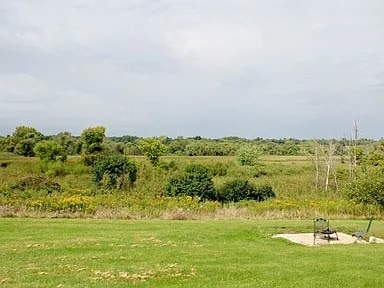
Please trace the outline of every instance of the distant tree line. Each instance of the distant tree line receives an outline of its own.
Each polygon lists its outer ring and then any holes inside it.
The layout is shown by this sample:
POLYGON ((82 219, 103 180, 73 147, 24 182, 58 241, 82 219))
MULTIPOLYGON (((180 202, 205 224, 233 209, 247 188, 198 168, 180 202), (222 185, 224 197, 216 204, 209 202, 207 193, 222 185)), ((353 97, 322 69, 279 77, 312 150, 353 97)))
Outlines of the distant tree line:
MULTIPOLYGON (((130 135, 105 137, 105 127, 99 127, 98 136, 92 135, 95 131, 84 129, 82 136, 75 136, 68 132, 61 132, 56 135, 44 135, 35 128, 26 126, 18 126, 12 134, 4 137, 0 137, 0 152, 6 152, 29 157, 35 156, 34 148, 37 143, 44 140, 54 141, 60 144, 60 155, 80 155, 83 153, 91 155, 95 152, 103 150, 103 151, 116 152, 121 154, 134 155, 148 155, 148 150, 150 146, 162 144, 157 148, 161 150, 161 154, 195 156, 235 156, 239 149, 245 145, 252 145, 257 146, 262 155, 303 156, 311 152, 311 143, 314 141, 310 139, 301 140, 292 138, 274 139, 264 139, 259 137, 254 139, 249 139, 233 136, 225 137, 217 139, 205 138, 200 136, 188 137, 180 136, 173 138, 167 136, 153 137, 150 139, 157 139, 148 145, 143 145, 143 140, 148 138, 130 135)), ((335 144, 335 155, 342 156, 348 154, 348 147, 350 147, 350 139, 342 138, 343 139, 324 139, 316 140, 319 145, 327 146, 330 140, 335 144)), ((358 157, 362 157, 364 153, 374 150, 380 141, 369 139, 358 139, 356 144, 358 148, 358 157)), ((157 161, 155 155, 152 161, 157 161)))

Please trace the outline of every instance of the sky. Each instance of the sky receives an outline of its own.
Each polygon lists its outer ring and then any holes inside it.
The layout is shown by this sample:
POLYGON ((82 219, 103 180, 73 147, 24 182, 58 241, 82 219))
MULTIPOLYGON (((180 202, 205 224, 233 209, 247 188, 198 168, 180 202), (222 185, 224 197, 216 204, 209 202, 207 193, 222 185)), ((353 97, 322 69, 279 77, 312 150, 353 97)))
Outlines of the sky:
POLYGON ((211 138, 234 136, 249 138, 348 138, 353 131, 353 122, 358 122, 360 137, 379 139, 384 137, 384 1, 378 0, 121 0, 0 0, 0 136, 10 134, 20 125, 32 126, 47 135, 68 131, 78 136, 84 128, 100 125, 106 127, 108 136, 134 135, 145 137, 166 135, 170 137, 198 135, 211 138))

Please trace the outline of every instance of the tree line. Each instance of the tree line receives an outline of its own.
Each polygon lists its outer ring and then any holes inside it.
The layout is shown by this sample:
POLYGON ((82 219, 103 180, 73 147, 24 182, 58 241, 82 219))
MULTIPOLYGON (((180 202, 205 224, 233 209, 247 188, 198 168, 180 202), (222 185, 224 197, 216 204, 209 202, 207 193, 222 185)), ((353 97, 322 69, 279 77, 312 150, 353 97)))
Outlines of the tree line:
MULTIPOLYGON (((129 135, 108 137, 105 136, 106 129, 100 125, 97 132, 93 131, 91 135, 87 135, 88 128, 83 131, 84 135, 76 136, 67 131, 58 133, 57 135, 44 135, 35 128, 26 126, 18 126, 12 134, 5 137, 0 137, 0 152, 6 152, 29 157, 35 156, 34 146, 41 141, 47 140, 57 142, 61 147, 61 155, 80 155, 86 149, 98 149, 106 151, 113 151, 130 155, 144 155, 145 153, 142 148, 142 141, 149 138, 129 135), (98 145, 92 147, 87 147, 87 141, 92 141, 92 137, 99 137, 98 145)), ((181 136, 174 138, 166 136, 161 136, 157 137, 151 137, 152 141, 152 145, 160 145, 161 154, 193 156, 234 156, 240 148, 246 144, 258 146, 263 155, 302 156, 308 155, 312 147, 313 140, 309 139, 300 140, 292 138, 274 139, 264 139, 259 137, 254 139, 249 139, 233 136, 216 139, 204 138, 200 136, 188 137, 181 136)), ((320 139, 315 141, 322 146, 327 146, 330 140, 334 145, 335 155, 342 156, 348 154, 348 150, 351 145, 350 139, 343 138, 341 139, 320 139)), ((371 150, 382 142, 369 139, 356 139, 356 144, 359 150, 358 153, 362 154, 366 151, 371 150)))

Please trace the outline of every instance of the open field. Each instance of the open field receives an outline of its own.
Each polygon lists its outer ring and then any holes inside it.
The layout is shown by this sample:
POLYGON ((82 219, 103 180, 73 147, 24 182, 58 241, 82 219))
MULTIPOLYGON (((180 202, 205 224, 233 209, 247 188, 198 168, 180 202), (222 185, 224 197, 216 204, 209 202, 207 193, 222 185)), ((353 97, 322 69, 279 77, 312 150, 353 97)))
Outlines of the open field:
POLYGON ((263 156, 259 165, 252 167, 239 166, 232 156, 213 157, 163 156, 159 167, 154 167, 142 156, 130 157, 137 163, 138 169, 137 180, 134 187, 119 191, 112 191, 97 187, 92 181, 91 168, 81 164, 81 157, 70 157, 66 163, 55 163, 53 173, 41 173, 39 159, 5 155, 1 155, 0 163, 6 163, 6 167, 0 167, 0 216, 7 217, 75 217, 129 219, 251 219, 271 219, 294 218, 311 219, 324 216, 341 219, 364 218, 373 215, 377 218, 382 218, 382 211, 379 207, 354 203, 344 196, 348 188, 347 182, 348 166, 338 161, 338 191, 330 182, 330 188, 327 192, 323 188, 324 179, 320 178, 320 188, 316 189, 314 183, 314 166, 306 156, 263 156), (189 197, 163 197, 166 185, 170 178, 181 171, 188 163, 199 163, 208 167, 212 174, 215 187, 219 188, 227 181, 238 179, 245 179, 255 184, 266 184, 271 186, 277 197, 263 202, 247 201, 236 203, 223 204, 208 201, 203 203, 189 197), (60 191, 49 191, 44 187, 48 185, 60 187, 60 191), (29 179, 32 184, 25 184, 24 179, 29 179))
MULTIPOLYGON (((281 239, 272 239, 271 236, 277 233, 310 232, 312 228, 312 220, 269 220, 177 221, 155 220, 138 221, 79 219, 22 219, 0 218, 0 285, 6 287, 384 287, 384 279, 381 275, 383 270, 384 256, 384 245, 380 244, 365 245, 361 244, 307 247, 291 243, 281 239)), ((367 221, 357 220, 336 220, 331 223, 339 230, 347 233, 366 226, 367 221)), ((380 237, 384 237, 384 221, 374 221, 371 234, 380 237)))

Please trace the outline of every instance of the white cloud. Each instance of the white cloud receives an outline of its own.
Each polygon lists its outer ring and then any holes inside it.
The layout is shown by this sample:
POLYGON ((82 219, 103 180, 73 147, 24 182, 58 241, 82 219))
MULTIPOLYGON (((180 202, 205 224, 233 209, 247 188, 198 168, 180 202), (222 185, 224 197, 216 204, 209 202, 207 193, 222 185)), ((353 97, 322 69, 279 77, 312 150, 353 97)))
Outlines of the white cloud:
POLYGON ((53 98, 51 94, 53 90, 49 88, 43 83, 34 77, 30 75, 21 73, 16 73, 14 74, 0 74, 0 101, 4 103, 10 102, 15 103, 20 103, 42 101, 48 101, 53 98))
POLYGON ((167 134, 172 135, 214 134, 220 136, 235 134, 246 136, 301 137, 312 136, 313 130, 320 135, 338 134, 345 124, 357 120, 366 121, 367 134, 378 137, 377 120, 384 120, 379 112, 382 102, 384 63, 384 21, 382 15, 384 4, 379 0, 355 1, 267 1, 141 0, 133 1, 113 0, 35 1, 0 1, 0 105, 1 129, 13 129, 16 123, 27 122, 55 131, 59 129, 79 131, 92 123, 104 124, 115 134, 133 133, 151 135, 167 134), (323 119, 333 119, 337 117, 338 122, 324 125, 323 119), (278 128, 281 123, 291 128, 278 128))
POLYGON ((192 63, 196 61, 198 65, 231 68, 248 62, 251 57, 257 53, 262 47, 262 38, 257 28, 244 25, 235 25, 228 23, 205 23, 191 29, 178 29, 169 33, 166 37, 168 43, 171 49, 180 56, 188 58, 192 63))

